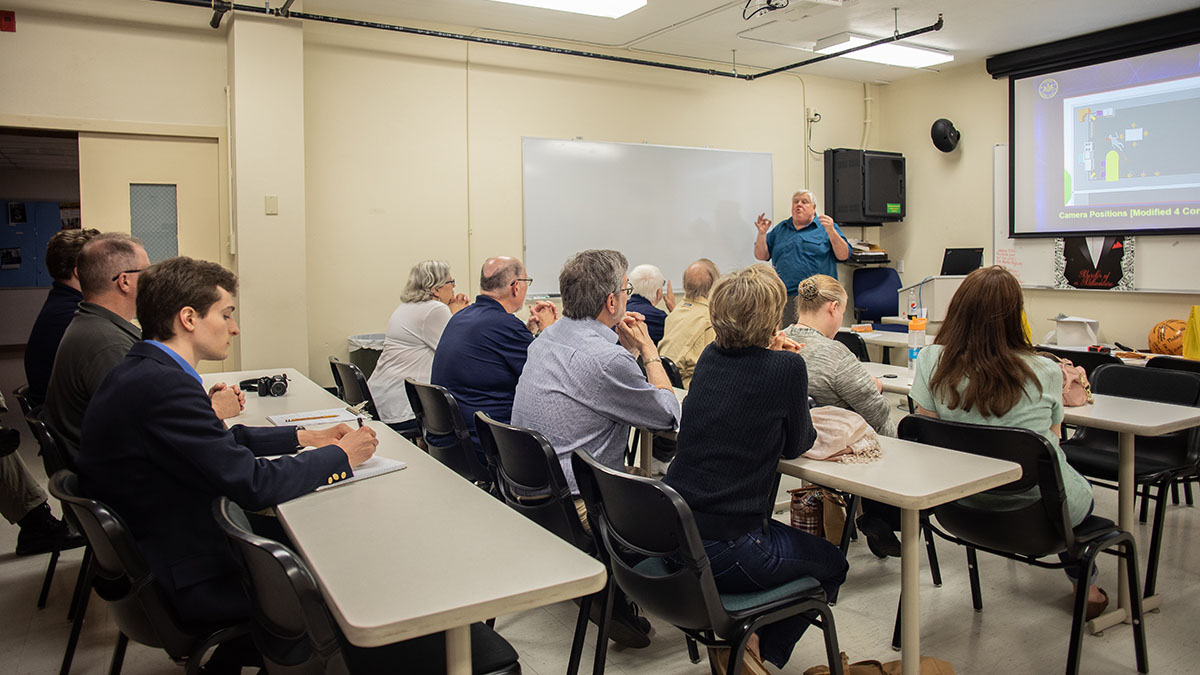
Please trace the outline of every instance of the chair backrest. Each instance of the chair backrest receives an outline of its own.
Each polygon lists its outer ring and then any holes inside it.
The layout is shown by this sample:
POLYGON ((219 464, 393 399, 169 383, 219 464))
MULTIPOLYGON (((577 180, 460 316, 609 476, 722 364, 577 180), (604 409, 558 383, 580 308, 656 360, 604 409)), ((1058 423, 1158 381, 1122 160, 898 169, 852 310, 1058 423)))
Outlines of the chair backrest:
POLYGON ((856 315, 861 321, 878 322, 885 316, 899 316, 899 291, 902 286, 899 275, 895 269, 886 267, 855 268, 853 275, 853 304, 856 315))
POLYGON ((321 675, 347 672, 347 666, 340 647, 336 630, 314 578, 301 558, 279 542, 254 534, 243 510, 224 496, 213 502, 213 515, 224 534, 241 572, 241 581, 251 601, 255 641, 271 675, 321 675))
POLYGON ((491 483, 492 478, 487 468, 480 462, 470 435, 454 397, 442 386, 419 382, 410 377, 405 379, 405 390, 430 455, 470 481, 491 483))
POLYGON ((493 468, 499 494, 510 507, 584 551, 594 552, 594 542, 583 528, 574 503, 574 499, 557 456, 550 442, 540 432, 497 422, 480 411, 476 413, 476 427, 483 450, 493 468))
POLYGON ((1050 353, 1062 359, 1069 360, 1075 365, 1083 368, 1090 381, 1095 370, 1101 366, 1112 364, 1121 365, 1122 361, 1111 354, 1065 349, 1041 345, 1037 345, 1036 350, 1050 353))
POLYGON ((22 384, 13 391, 14 396, 18 402, 22 412, 22 415, 28 417, 33 411, 33 407, 28 397, 28 384, 22 384))
POLYGON ((692 512, 684 500, 674 489, 659 481, 609 470, 581 451, 572 454, 573 471, 588 513, 601 558, 609 567, 615 581, 628 596, 649 612, 679 627, 694 630, 713 629, 719 634, 730 634, 731 619, 721 604, 712 573, 692 512))
POLYGON ((1156 356, 1149 359, 1145 365, 1149 368, 1167 369, 1185 371, 1200 374, 1200 361, 1183 358, 1167 356, 1156 356))
POLYGON ((665 371, 672 386, 678 388, 683 389, 683 384, 682 377, 677 365, 670 358, 660 355, 662 364, 665 371))
POLYGON ((40 448, 40 453, 47 476, 53 475, 59 471, 64 469, 75 472, 74 460, 63 449, 64 445, 58 441, 56 436, 41 419, 32 415, 26 415, 26 421, 32 433, 40 448))
POLYGON ((983 494, 1011 497, 1038 488, 1041 498, 1022 508, 1004 511, 983 509, 952 502, 936 507, 934 512, 940 525, 949 532, 969 542, 1007 552, 1039 557, 1074 547, 1074 535, 1069 519, 1061 473, 1053 447, 1043 435, 1026 429, 958 423, 920 415, 907 415, 898 426, 899 438, 977 455, 1015 462, 1021 466, 1022 474, 1019 479, 983 494))
POLYGON ((123 520, 103 503, 81 496, 77 475, 65 469, 54 474, 49 481, 50 492, 71 512, 87 540, 92 553, 92 564, 95 575, 93 586, 99 596, 107 602, 107 611, 122 633, 138 643, 163 649, 175 660, 187 658, 195 647, 199 636, 183 628, 177 614, 155 581, 143 556, 123 520))
POLYGON ((362 372, 356 365, 339 361, 336 357, 330 357, 330 365, 338 391, 338 397, 352 406, 357 405, 365 401, 366 405, 364 409, 374 419, 379 419, 376 407, 368 387, 366 379, 362 372))
MULTIPOLYGON (((1094 393, 1200 408, 1200 375, 1179 370, 1114 364, 1098 367, 1090 378, 1094 393)), ((1161 459, 1185 464, 1200 461, 1200 429, 1195 428, 1150 438, 1138 438, 1138 455, 1155 456, 1161 459)), ((1091 428, 1082 428, 1072 437, 1072 441, 1087 442, 1094 438, 1112 437, 1115 433, 1091 428)))
POLYGON ((865 341, 859 334, 852 332, 839 330, 834 334, 834 339, 843 344, 858 358, 860 362, 870 362, 865 341))

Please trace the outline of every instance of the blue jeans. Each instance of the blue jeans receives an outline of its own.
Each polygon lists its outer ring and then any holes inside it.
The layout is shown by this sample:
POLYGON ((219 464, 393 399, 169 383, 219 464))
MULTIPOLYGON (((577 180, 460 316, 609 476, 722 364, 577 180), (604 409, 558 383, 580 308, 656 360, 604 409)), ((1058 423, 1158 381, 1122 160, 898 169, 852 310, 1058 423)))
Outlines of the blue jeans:
MULTIPOLYGON (((819 581, 830 603, 836 600, 839 587, 845 580, 849 565, 839 549, 825 540, 772 520, 767 530, 756 530, 731 541, 703 540, 719 592, 733 593, 755 592, 778 586, 803 576, 810 576, 819 581)), ((760 655, 781 669, 785 666, 794 647, 810 623, 802 614, 763 627, 758 631, 760 655)))

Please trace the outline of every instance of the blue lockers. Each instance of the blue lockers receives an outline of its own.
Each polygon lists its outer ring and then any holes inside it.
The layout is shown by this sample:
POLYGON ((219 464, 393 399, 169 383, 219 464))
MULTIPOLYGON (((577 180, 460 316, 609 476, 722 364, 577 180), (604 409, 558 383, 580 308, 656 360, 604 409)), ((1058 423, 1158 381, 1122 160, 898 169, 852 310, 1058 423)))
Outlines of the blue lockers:
POLYGON ((0 287, 49 287, 53 283, 44 263, 45 250, 51 237, 61 229, 61 220, 58 202, 16 201, 0 199, 3 208, 0 216, 3 220, 3 225, 0 229, 0 269, 0 283, 0 287), (13 211, 12 204, 24 204, 26 223, 10 223, 10 215, 13 211))

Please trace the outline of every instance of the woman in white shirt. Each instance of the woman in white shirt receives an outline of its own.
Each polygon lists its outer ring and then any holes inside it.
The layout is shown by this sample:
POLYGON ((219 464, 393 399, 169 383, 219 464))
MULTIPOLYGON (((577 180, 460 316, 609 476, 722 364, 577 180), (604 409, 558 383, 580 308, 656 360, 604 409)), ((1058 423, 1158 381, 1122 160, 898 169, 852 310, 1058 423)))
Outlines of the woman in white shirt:
POLYGON ((470 302, 465 294, 455 293, 455 280, 451 277, 449 265, 443 261, 427 260, 414 265, 398 306, 388 321, 384 348, 368 383, 381 419, 399 433, 416 432, 416 421, 405 391, 404 379, 410 377, 422 382, 429 382, 435 351, 444 329, 452 314, 467 306, 470 302))

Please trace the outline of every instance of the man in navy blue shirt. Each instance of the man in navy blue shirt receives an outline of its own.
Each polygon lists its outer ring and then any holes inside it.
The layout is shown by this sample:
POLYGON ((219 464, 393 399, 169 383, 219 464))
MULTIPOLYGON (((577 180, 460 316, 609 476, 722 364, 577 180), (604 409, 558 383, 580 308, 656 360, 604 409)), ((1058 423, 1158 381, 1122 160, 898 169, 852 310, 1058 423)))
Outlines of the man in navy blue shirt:
POLYGON ((628 273, 628 279, 634 288, 634 294, 627 300, 627 310, 639 313, 643 316, 651 338, 656 346, 663 337, 667 314, 675 309, 675 297, 669 281, 665 282, 661 270, 653 265, 643 264, 635 267, 628 273), (656 306, 661 300, 667 309, 663 311, 656 306))
POLYGON ((33 325, 25 350, 24 362, 28 387, 28 398, 32 406, 41 406, 44 400, 58 346, 82 299, 82 294, 76 271, 76 260, 80 251, 89 240, 100 233, 97 229, 71 229, 58 232, 49 241, 46 253, 46 265, 53 281, 53 285, 33 325))
POLYGON ((848 240, 830 216, 816 213, 815 197, 809 190, 800 190, 792 196, 791 217, 771 228, 772 222, 761 213, 756 220, 757 235, 753 252, 758 260, 770 261, 787 288, 788 298, 784 312, 783 327, 795 323, 797 290, 800 281, 816 274, 825 274, 837 279, 837 262, 848 260, 850 253, 848 240))
POLYGON ((473 304, 454 314, 446 325, 436 351, 432 367, 431 382, 446 388, 455 398, 481 460, 482 454, 475 429, 475 412, 481 410, 494 420, 509 424, 516 385, 524 367, 527 349, 536 334, 558 319, 557 307, 549 301, 538 301, 531 308, 529 321, 524 323, 512 314, 523 307, 531 279, 527 277, 523 264, 515 258, 502 256, 488 259, 481 269, 480 292, 473 304))

